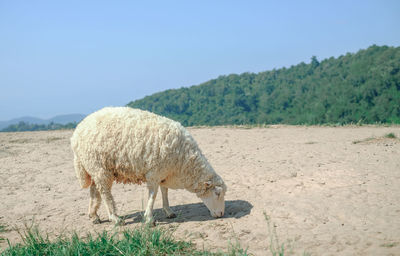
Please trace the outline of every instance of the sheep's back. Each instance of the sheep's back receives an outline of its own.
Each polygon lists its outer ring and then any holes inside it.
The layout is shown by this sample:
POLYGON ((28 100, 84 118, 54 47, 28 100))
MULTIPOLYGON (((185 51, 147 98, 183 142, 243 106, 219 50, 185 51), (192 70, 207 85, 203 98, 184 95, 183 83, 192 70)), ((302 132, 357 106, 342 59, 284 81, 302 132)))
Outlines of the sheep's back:
POLYGON ((75 155, 88 172, 94 172, 98 167, 113 172, 117 181, 122 182, 127 182, 140 183, 144 181, 144 177, 149 170, 159 170, 178 167, 173 164, 181 162, 182 152, 188 151, 188 147, 197 146, 193 139, 179 123, 146 111, 124 107, 116 108, 105 108, 94 113, 86 117, 77 127, 71 139, 71 144, 75 155))

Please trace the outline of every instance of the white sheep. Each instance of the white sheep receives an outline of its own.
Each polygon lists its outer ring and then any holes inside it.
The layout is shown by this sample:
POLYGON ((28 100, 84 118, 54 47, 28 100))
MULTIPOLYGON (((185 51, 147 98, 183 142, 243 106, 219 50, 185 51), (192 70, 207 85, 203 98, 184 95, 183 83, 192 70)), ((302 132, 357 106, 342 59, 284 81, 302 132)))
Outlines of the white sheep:
POLYGON ((140 184, 146 181, 149 192, 149 197, 144 216, 146 223, 155 224, 152 211, 158 188, 161 187, 163 203, 163 209, 168 219, 176 216, 169 206, 167 189, 185 189, 196 194, 205 204, 214 218, 224 216, 226 184, 207 161, 195 141, 185 128, 179 123, 164 117, 149 112, 127 107, 107 107, 89 115, 78 125, 71 138, 71 144, 74 155, 74 164, 76 173, 82 188, 90 187, 89 217, 95 223, 101 223, 97 211, 103 198, 109 215, 109 219, 118 224, 123 224, 123 220, 117 215, 115 205, 111 191, 113 181, 120 183, 133 183, 140 184))

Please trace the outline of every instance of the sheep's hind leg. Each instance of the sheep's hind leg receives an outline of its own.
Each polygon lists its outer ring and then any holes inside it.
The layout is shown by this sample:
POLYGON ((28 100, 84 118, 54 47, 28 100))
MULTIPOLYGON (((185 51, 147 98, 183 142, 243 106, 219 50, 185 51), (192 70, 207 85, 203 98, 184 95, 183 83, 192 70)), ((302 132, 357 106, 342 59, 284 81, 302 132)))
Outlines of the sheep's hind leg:
POLYGON ((161 186, 161 190, 163 203, 163 209, 165 213, 167 218, 175 218, 176 216, 176 214, 171 210, 169 206, 168 195, 168 188, 161 186))
POLYGON ((93 182, 90 187, 90 194, 89 213, 89 218, 92 220, 94 224, 98 224, 101 223, 98 215, 97 212, 100 206, 101 202, 101 197, 99 192, 97 189, 95 184, 93 182))
POLYGON ((103 200, 106 206, 107 211, 109 216, 109 220, 114 222, 117 225, 124 225, 124 220, 119 217, 116 213, 116 209, 115 204, 113 197, 111 193, 112 180, 105 186, 98 187, 101 197, 103 200))
POLYGON ((146 210, 144 216, 146 224, 151 224, 149 225, 155 226, 155 221, 153 217, 153 208, 155 199, 157 195, 158 189, 158 183, 157 185, 151 184, 148 183, 149 196, 146 210))

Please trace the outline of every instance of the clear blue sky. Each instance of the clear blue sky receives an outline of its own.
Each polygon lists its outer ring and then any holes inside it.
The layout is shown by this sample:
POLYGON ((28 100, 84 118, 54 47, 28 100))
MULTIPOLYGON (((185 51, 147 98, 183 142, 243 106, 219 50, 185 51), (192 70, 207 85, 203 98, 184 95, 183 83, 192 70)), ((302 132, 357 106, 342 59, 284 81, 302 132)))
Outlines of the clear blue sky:
POLYGON ((46 118, 61 114, 78 113, 88 114, 102 107, 124 105, 131 101, 166 89, 195 85, 225 74, 264 71, 310 61, 311 56, 316 55, 319 60, 363 49, 373 44, 395 46, 400 46, 400 1, 377 0, 373 1, 178 1, 13 1, 0 0, 0 121, 27 115, 46 118))

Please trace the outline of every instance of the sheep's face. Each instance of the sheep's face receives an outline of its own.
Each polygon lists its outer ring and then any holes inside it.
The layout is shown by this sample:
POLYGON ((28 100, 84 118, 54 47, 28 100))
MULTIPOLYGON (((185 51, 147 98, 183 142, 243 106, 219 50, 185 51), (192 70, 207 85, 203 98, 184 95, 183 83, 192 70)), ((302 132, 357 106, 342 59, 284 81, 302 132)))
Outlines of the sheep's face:
POLYGON ((206 206, 209 210, 212 216, 216 218, 221 217, 224 215, 225 203, 224 198, 226 189, 224 185, 220 186, 216 186, 212 188, 209 189, 209 192, 204 195, 205 196, 200 197, 206 206))

